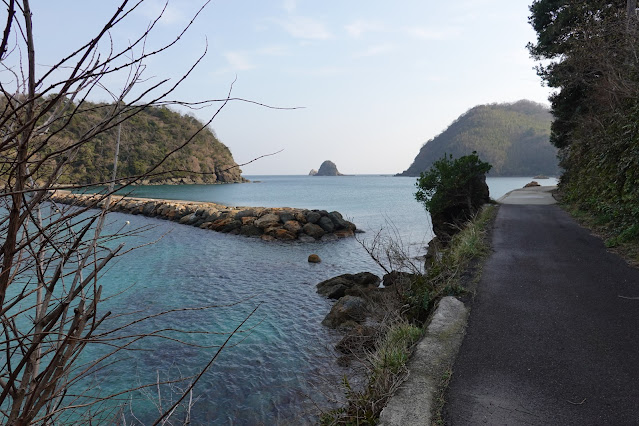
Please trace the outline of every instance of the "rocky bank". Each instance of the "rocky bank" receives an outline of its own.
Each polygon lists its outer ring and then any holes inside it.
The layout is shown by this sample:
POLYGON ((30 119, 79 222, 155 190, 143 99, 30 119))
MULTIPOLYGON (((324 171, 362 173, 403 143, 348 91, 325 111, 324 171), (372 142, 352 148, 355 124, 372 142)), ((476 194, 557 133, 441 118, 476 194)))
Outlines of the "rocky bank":
POLYGON ((341 354, 337 361, 339 365, 347 365, 352 359, 356 359, 373 350, 382 325, 387 318, 388 312, 399 312, 405 303, 404 295, 410 288, 416 275, 408 273, 394 271, 383 276, 383 280, 369 272, 362 272, 355 274, 343 274, 321 282, 316 285, 317 293, 327 298, 335 301, 330 311, 322 321, 322 325, 340 331, 342 335, 341 339, 334 348, 341 354))
MULTIPOLYGON (((279 208, 251 207, 232 207, 214 203, 126 197, 112 195, 109 211, 111 211, 155 217, 214 231, 260 238, 264 240, 297 240, 303 242, 328 241, 353 236, 356 229, 355 224, 344 219, 338 211, 328 212, 324 210, 311 210, 285 207, 279 208)), ((50 196, 51 202, 93 208, 101 208, 105 202, 105 196, 98 194, 75 194, 68 191, 55 191, 50 196)))

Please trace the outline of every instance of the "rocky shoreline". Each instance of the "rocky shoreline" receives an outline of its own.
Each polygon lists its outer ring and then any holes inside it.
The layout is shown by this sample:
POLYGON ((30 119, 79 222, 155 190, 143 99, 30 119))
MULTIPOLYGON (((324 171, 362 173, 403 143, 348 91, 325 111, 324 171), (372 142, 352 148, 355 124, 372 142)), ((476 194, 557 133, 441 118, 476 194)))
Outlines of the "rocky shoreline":
POLYGON ((381 277, 369 272, 362 272, 355 274, 343 274, 321 282, 316 285, 318 294, 334 301, 333 306, 322 321, 322 325, 332 329, 336 329, 343 335, 334 348, 340 355, 337 360, 338 365, 348 365, 351 360, 359 358, 374 349, 375 344, 382 331, 382 325, 387 318, 388 312, 399 312, 406 303, 403 295, 409 290, 416 275, 404 272, 393 271, 381 277))
MULTIPOLYGON (((356 231, 356 225, 344 219, 339 212, 332 212, 284 207, 280 208, 252 207, 231 207, 215 203, 127 197, 113 194, 110 204, 109 211, 119 212, 150 217, 155 217, 214 231, 259 238, 269 241, 278 240, 296 240, 302 242, 329 241, 353 236, 356 231)), ((51 202, 90 208, 102 208, 107 199, 103 194, 77 194, 61 190, 50 193, 51 202)))

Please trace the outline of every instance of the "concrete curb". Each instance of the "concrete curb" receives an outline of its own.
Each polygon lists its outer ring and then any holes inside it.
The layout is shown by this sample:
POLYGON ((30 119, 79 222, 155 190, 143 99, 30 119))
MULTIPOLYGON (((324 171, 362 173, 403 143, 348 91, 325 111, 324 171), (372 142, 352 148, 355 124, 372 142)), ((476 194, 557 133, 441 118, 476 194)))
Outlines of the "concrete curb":
POLYGON ((436 396, 443 376, 453 363, 464 336, 469 310, 462 302, 450 295, 441 300, 427 328, 426 334, 418 344, 408 366, 410 374, 407 380, 390 400, 381 413, 379 425, 386 426, 392 426, 431 425, 436 396))

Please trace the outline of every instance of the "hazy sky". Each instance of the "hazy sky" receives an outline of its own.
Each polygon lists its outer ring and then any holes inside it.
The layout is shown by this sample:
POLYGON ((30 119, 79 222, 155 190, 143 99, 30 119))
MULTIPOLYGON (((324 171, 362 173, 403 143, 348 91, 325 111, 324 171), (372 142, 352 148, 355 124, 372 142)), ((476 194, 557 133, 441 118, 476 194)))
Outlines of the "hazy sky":
MULTIPOLYGON (((282 149, 281 153, 243 167, 244 174, 305 174, 330 158, 344 174, 390 174, 406 170, 424 142, 437 135, 462 113, 477 104, 528 99, 546 104, 549 91, 541 85, 524 45, 535 37, 527 21, 529 0, 390 1, 362 0, 212 0, 177 46, 148 62, 146 76, 156 81, 163 77, 177 78, 199 57, 208 44, 208 53, 203 61, 173 97, 189 101, 224 97, 237 75, 233 95, 277 106, 304 106, 304 110, 280 111, 237 102, 227 105, 212 125, 220 140, 229 147, 238 163, 282 149)), ((120 2, 108 0, 95 1, 33 0, 37 61, 45 67, 95 33, 120 2)), ((194 0, 172 0, 159 26, 147 42, 150 48, 176 35, 202 3, 194 0)), ((151 0, 111 31, 115 45, 133 39, 161 9, 164 2, 151 0)), ((214 112, 212 108, 191 112, 204 120, 214 112)), ((116 90, 121 81, 107 81, 116 90)))

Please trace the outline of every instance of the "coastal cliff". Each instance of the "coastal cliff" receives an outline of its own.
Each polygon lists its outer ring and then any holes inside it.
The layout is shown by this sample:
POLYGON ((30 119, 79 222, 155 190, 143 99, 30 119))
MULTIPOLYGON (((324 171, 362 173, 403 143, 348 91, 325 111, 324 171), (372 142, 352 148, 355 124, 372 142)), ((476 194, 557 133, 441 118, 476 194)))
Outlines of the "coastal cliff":
MULTIPOLYGON (((311 210, 285 207, 279 208, 251 207, 232 207, 214 203, 125 197, 114 195, 111 199, 109 210, 117 212, 155 217, 214 231, 260 238, 267 241, 278 240, 297 240, 302 242, 329 241, 352 236, 356 230, 355 224, 344 219, 338 211, 328 212, 324 210, 311 210)), ((55 191, 50 196, 50 200, 55 203, 92 208, 102 208, 106 201, 106 196, 101 194, 75 194, 68 191, 55 191)))
MULTIPOLYGON (((227 146, 220 142, 212 130, 197 119, 165 107, 147 107, 138 111, 122 124, 119 150, 118 177, 143 176, 140 184, 148 185, 159 184, 201 184, 242 182, 246 181, 241 175, 241 171, 227 146), (156 170, 152 167, 163 162, 156 170), (152 174, 144 176, 152 169, 152 174)), ((85 184, 108 181, 112 175, 115 142, 118 138, 118 127, 113 128, 97 135, 79 146, 78 151, 71 156, 60 177, 60 183, 85 184)), ((83 138, 103 117, 104 109, 112 108, 110 104, 85 102, 81 105, 82 114, 75 114, 66 126, 59 129, 54 127, 49 145, 53 148, 70 145, 83 138)))

